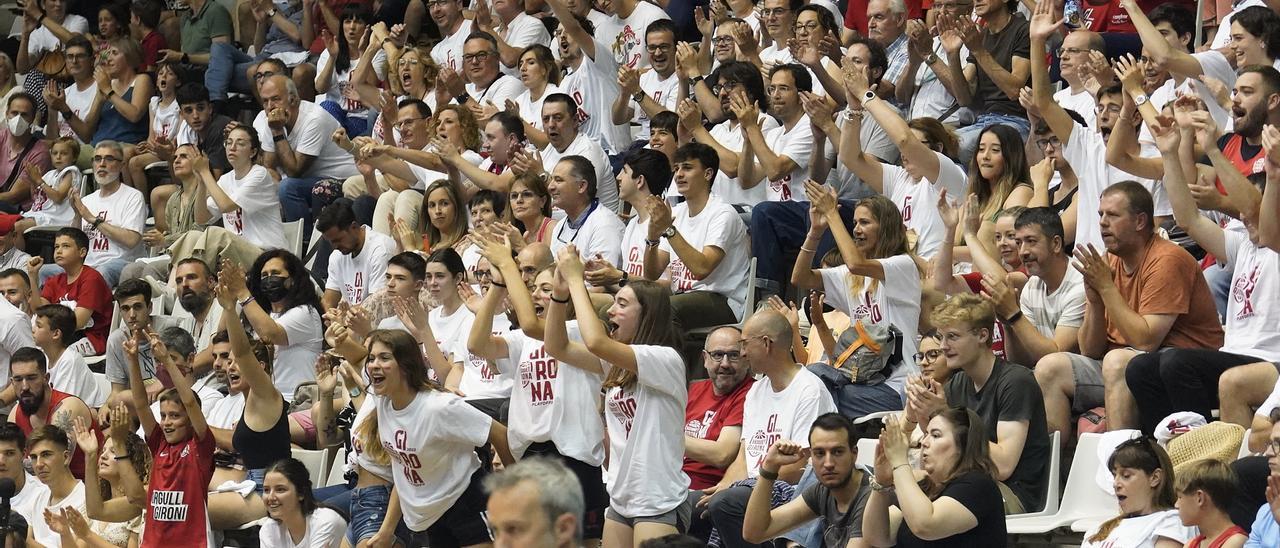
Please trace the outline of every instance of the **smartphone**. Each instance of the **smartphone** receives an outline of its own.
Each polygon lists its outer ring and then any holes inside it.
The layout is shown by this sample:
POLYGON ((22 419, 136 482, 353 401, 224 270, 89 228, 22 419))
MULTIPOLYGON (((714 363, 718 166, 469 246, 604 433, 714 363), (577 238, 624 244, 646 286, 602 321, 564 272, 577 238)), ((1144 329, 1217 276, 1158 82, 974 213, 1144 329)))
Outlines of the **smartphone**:
POLYGON ((1084 18, 1084 13, 1081 4, 1081 0, 1065 0, 1064 7, 1064 13, 1065 25, 1074 29, 1083 27, 1085 23, 1084 18))

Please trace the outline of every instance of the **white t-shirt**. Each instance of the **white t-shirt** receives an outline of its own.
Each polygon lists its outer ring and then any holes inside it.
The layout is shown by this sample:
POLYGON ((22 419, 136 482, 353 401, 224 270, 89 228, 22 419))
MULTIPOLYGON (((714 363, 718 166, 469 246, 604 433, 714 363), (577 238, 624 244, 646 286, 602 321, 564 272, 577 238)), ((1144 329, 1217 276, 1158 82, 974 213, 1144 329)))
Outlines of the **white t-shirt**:
POLYGON ((576 137, 563 152, 557 151, 554 145, 549 143, 541 152, 544 168, 547 173, 551 173, 561 158, 573 155, 584 156, 596 169, 596 197, 604 207, 613 212, 620 211, 620 206, 618 186, 608 157, 599 143, 583 133, 579 133, 576 137))
POLYGON ((6 379, 10 378, 10 360, 13 353, 19 349, 35 346, 32 336, 32 322, 28 315, 18 308, 9 303, 7 299, 0 298, 0 374, 6 379))
MULTIPOLYGON (((34 63, 38 61, 41 53, 45 51, 58 50, 63 48, 63 43, 47 26, 42 24, 28 35, 28 52, 31 57, 31 62, 34 63)), ((66 14, 61 24, 65 29, 71 33, 85 34, 89 32, 89 25, 87 19, 79 15, 73 14, 66 14)))
POLYGON ((1102 192, 1110 183, 1106 161, 1106 144, 1101 135, 1095 130, 1082 126, 1077 122, 1073 122, 1074 128, 1068 141, 1063 144, 1062 156, 1072 167, 1078 179, 1078 190, 1075 197, 1077 220, 1074 241, 1076 245, 1091 245, 1100 250, 1104 248, 1100 230, 1098 211, 1102 192))
POLYGON ((207 200, 207 208, 212 215, 222 215, 224 228, 264 250, 275 249, 284 249, 288 247, 283 228, 277 185, 265 167, 254 164, 243 178, 237 178, 234 170, 229 170, 220 177, 216 184, 240 207, 237 211, 226 213, 220 211, 215 200, 211 196, 207 200))
MULTIPOLYGON (((561 364, 546 352, 543 342, 529 337, 518 329, 501 335, 508 347, 508 358, 497 362, 502 373, 518 380, 511 393, 508 427, 508 437, 512 453, 519 459, 532 443, 552 441, 561 454, 594 466, 600 466, 604 461, 604 429, 597 409, 602 377, 575 367, 561 364)), ((570 340, 581 340, 575 320, 566 325, 570 340)))
POLYGON ((285 346, 279 345, 274 346, 275 357, 273 369, 273 379, 276 386, 286 401, 291 401, 297 385, 315 380, 315 361, 323 349, 323 325, 320 314, 315 308, 307 305, 298 305, 282 313, 271 312, 270 316, 276 321, 285 332, 289 344, 285 346))
MULTIPOLYGON (((351 435, 351 444, 353 455, 351 460, 362 469, 369 472, 382 479, 389 482, 393 481, 391 465, 389 461, 385 464, 374 461, 364 450, 364 446, 359 436, 351 435)), ((366 420, 370 419, 376 408, 377 398, 370 394, 364 400, 352 424, 353 431, 366 420)))
POLYGON ((1019 296, 1021 311, 1042 336, 1053 338, 1056 327, 1081 327, 1085 308, 1085 291, 1083 277, 1075 268, 1068 266, 1062 281, 1054 292, 1048 293, 1043 279, 1038 276, 1030 277, 1019 296))
MULTIPOLYGON (((140 192, 132 187, 119 184, 116 190, 108 196, 104 196, 102 189, 82 198, 83 205, 97 217, 115 226, 141 234, 145 228, 146 210, 145 200, 140 192)), ((92 219, 82 219, 81 228, 89 238, 90 244, 85 264, 99 270, 107 263, 116 259, 133 259, 140 256, 145 245, 140 241, 133 247, 126 247, 122 243, 108 237, 106 233, 94 228, 91 223, 92 219)))
POLYGON ((216 402, 206 414, 207 422, 209 426, 226 430, 232 430, 243 414, 245 403, 245 395, 241 393, 231 393, 216 402))
POLYGON ((36 520, 43 521, 43 504, 47 502, 50 495, 49 488, 34 476, 24 471, 25 478, 23 488, 14 495, 9 503, 12 511, 17 513, 25 518, 29 524, 36 520))
POLYGON ((391 237, 376 231, 369 227, 361 226, 364 233, 364 243, 358 255, 347 255, 337 250, 331 252, 328 265, 328 276, 325 286, 326 291, 331 290, 339 292, 343 301, 353 305, 361 304, 366 298, 386 285, 385 274, 390 258, 397 253, 397 244, 391 237))
POLYGON ((75 486, 69 494, 56 504, 51 503, 52 493, 47 488, 39 493, 34 503, 35 508, 40 512, 36 520, 28 520, 29 530, 36 541, 45 546, 60 546, 60 536, 52 531, 43 517, 43 510, 48 509, 55 512, 62 508, 75 508, 83 515, 87 514, 85 496, 85 487, 83 481, 76 480, 75 486))
MULTIPOLYGON (((67 106, 78 119, 85 120, 92 108, 93 103, 98 94, 96 82, 91 82, 86 89, 80 90, 78 84, 67 85, 63 90, 67 106)), ((84 143, 67 122, 67 115, 59 115, 59 136, 74 138, 78 143, 84 143)))
POLYGON ((178 126, 181 120, 179 116, 179 106, 176 100, 170 102, 169 105, 162 105, 160 96, 155 96, 151 98, 149 108, 152 115, 151 124, 151 128, 155 135, 169 138, 173 137, 178 126))
POLYGON ((647 232, 648 220, 642 221, 637 214, 629 220, 624 230, 622 242, 622 253, 621 262, 616 265, 618 269, 627 273, 630 278, 639 279, 643 277, 644 255, 647 247, 645 241, 648 236, 647 232))
MULTIPOLYGON (((618 66, 608 47, 597 39, 595 47, 596 56, 594 60, 584 53, 582 63, 575 69, 569 67, 559 86, 562 91, 572 97, 578 106, 577 115, 580 132, 598 141, 612 155, 626 149, 632 141, 629 125, 613 124, 610 114, 613 103, 620 93, 617 78, 618 66)), ((541 119, 540 111, 537 118, 541 119)))
POLYGON ((1097 128, 1096 117, 1096 98, 1085 89, 1081 89, 1078 93, 1073 93, 1069 87, 1066 87, 1053 94, 1053 99, 1057 104, 1065 109, 1074 111, 1082 117, 1090 128, 1097 128))
POLYGON ((880 324, 886 322, 896 327, 904 335, 902 345, 903 363, 893 371, 885 384, 904 394, 905 377, 918 371, 913 357, 917 348, 915 333, 918 329, 920 310, 921 284, 919 271, 911 255, 903 254, 877 260, 883 268, 884 280, 877 281, 865 276, 859 294, 851 294, 850 283, 852 276, 845 266, 820 269, 827 304, 849 316, 851 322, 862 321, 864 325, 880 324))
POLYGON ((466 37, 471 33, 473 24, 472 20, 464 18, 457 32, 445 37, 431 49, 431 57, 440 68, 449 68, 461 73, 463 64, 462 57, 466 37))
POLYGON ((938 212, 937 204, 940 191, 945 189, 954 208, 959 206, 958 200, 964 196, 967 184, 966 175, 956 163, 941 153, 935 152, 939 163, 938 181, 932 182, 927 179, 913 181, 905 169, 891 164, 882 164, 882 192, 898 206, 905 226, 916 233, 916 253, 923 258, 933 258, 945 239, 945 226, 938 212))
MULTIPOLYGON (((610 496, 610 508, 624 517, 639 517, 660 515, 679 507, 687 498, 690 481, 682 469, 684 453, 683 425, 687 394, 684 361, 678 352, 670 347, 646 345, 631 345, 637 364, 637 379, 630 388, 616 387, 609 390, 605 397, 605 415, 608 428, 611 456, 607 473, 610 496)), ((612 365, 602 361, 607 374, 612 365)))
POLYGON ((763 133, 766 145, 777 155, 789 157, 795 164, 795 168, 781 179, 767 182, 767 199, 771 201, 805 201, 804 184, 810 169, 809 164, 813 148, 812 128, 807 113, 789 130, 783 125, 763 133))
POLYGON ((532 90, 526 89, 514 100, 518 106, 520 119, 528 121, 534 127, 538 129, 543 129, 542 114, 542 106, 547 96, 554 93, 562 93, 561 89, 556 84, 548 83, 540 96, 535 99, 532 95, 532 90))
MULTIPOLYGON (((729 204, 743 204, 753 206, 767 199, 766 184, 758 184, 750 189, 744 189, 738 177, 729 177, 722 169, 717 172, 712 188, 712 194, 729 204)), ((709 130, 710 135, 722 146, 734 152, 740 153, 743 148, 744 136, 736 120, 726 120, 714 126, 709 130)), ((767 133, 779 127, 777 120, 771 116, 761 114, 758 119, 762 132, 767 133)))
POLYGON ((259 530, 260 547, 268 548, 337 548, 341 545, 346 533, 347 523, 339 513, 327 507, 317 507, 306 519, 306 529, 302 539, 295 543, 286 527, 280 522, 273 519, 267 520, 259 530))
MULTIPOLYGON (((38 226, 68 226, 74 221, 75 212, 68 195, 61 202, 57 202, 50 198, 42 187, 31 188, 32 196, 32 204, 29 210, 22 213, 23 216, 34 219, 38 226)), ((42 176, 42 180, 51 187, 57 187, 61 178, 69 174, 71 178, 71 188, 79 188, 82 174, 74 164, 60 170, 54 169, 47 172, 42 176)))
MULTIPOLYGON (((316 97, 316 103, 327 100, 339 105, 349 118, 356 118, 367 119, 371 110, 355 94, 350 81, 358 60, 352 59, 346 70, 339 71, 336 65, 331 75, 329 87, 326 93, 316 97)), ((386 51, 380 50, 373 55, 372 64, 379 80, 385 80, 385 68, 387 64, 386 51)), ((317 70, 322 70, 332 58, 326 48, 321 53, 315 66, 317 70)))
MULTIPOLYGON (((541 19, 531 16, 521 11, 512 20, 507 26, 506 30, 502 35, 503 39, 510 47, 521 50, 525 47, 536 44, 548 45, 552 43, 551 37, 541 19)), ((504 73, 513 76, 518 76, 518 59, 516 67, 501 66, 504 73)))
MULTIPOLYGON (((642 91, 660 105, 672 112, 676 112, 680 77, 678 72, 674 71, 664 79, 654 70, 648 70, 639 76, 639 86, 642 91)), ((632 101, 631 107, 634 112, 633 121, 641 125, 636 139, 647 140, 651 137, 650 118, 640 105, 632 101)))
MULTIPOLYGON (((463 372, 458 389, 467 400, 499 399, 511 397, 512 377, 501 373, 495 374, 487 360, 470 352, 468 348, 468 339, 476 316, 464 304, 449 316, 444 315, 444 309, 441 305, 428 312, 428 321, 442 351, 451 362, 463 364, 463 372)), ((509 325, 502 317, 495 317, 493 323, 493 334, 498 335, 507 331, 509 325)))
POLYGON ((1280 255, 1270 249, 1257 246, 1250 242, 1247 235, 1235 230, 1223 230, 1228 255, 1226 267, 1233 270, 1231 293, 1227 301, 1225 339, 1221 351, 1257 357, 1272 362, 1280 361, 1280 330, 1275 329, 1280 323, 1280 281, 1276 277, 1280 272, 1280 255))
POLYGON ((1232 11, 1223 17, 1219 26, 1209 46, 1210 49, 1220 49, 1228 46, 1231 40, 1230 33, 1232 18, 1238 12, 1246 8, 1254 6, 1261 6, 1265 7, 1268 5, 1262 0, 1244 0, 1238 2, 1232 7, 1232 11))
POLYGON ((746 396, 743 409, 742 441, 745 452, 748 479, 756 477, 769 447, 780 439, 789 440, 808 448, 809 430, 814 420, 820 415, 837 411, 829 391, 818 376, 797 364, 798 370, 790 383, 781 391, 775 391, 768 377, 759 380, 750 388, 746 396))
POLYGON ((698 215, 690 216, 688 201, 673 207, 673 224, 682 236, 692 247, 700 252, 707 246, 716 246, 726 253, 718 266, 706 278, 696 280, 666 239, 662 241, 661 248, 670 254, 669 270, 672 292, 676 294, 694 291, 707 291, 725 295, 736 317, 742 318, 746 295, 750 261, 749 240, 746 226, 737 212, 732 206, 712 197, 698 215))
POLYGON ((526 89, 522 81, 515 77, 500 72, 495 80, 486 87, 481 88, 472 83, 465 84, 465 92, 482 105, 489 101, 500 109, 504 109, 507 100, 515 101, 526 89))
POLYGON ((595 36, 614 37, 611 49, 618 65, 634 68, 644 68, 649 66, 648 56, 645 47, 645 32, 649 25, 658 20, 670 18, 662 8, 645 1, 639 1, 629 17, 621 18, 616 15, 609 18, 608 23, 597 26, 595 36))
POLYGON ((100 407, 106 400, 110 392, 109 384, 104 382, 101 386, 80 353, 71 349, 66 349, 54 365, 49 368, 48 373, 50 385, 56 390, 76 396, 83 400, 85 404, 92 408, 100 407))
POLYGON ((413 531, 422 532, 435 523, 456 501, 471 483, 471 477, 481 466, 474 447, 486 444, 493 420, 452 393, 428 390, 419 393, 404 409, 396 410, 389 399, 375 395, 368 396, 376 399, 378 428, 383 445, 392 458, 394 485, 402 506, 404 523, 413 531))
POLYGON ((621 241, 625 228, 614 212, 605 207, 603 203, 598 203, 577 230, 573 228, 568 217, 560 219, 552 229, 552 238, 548 243, 554 257, 569 244, 575 244, 583 260, 588 260, 598 255, 613 264, 620 264, 621 241))
POLYGON ((1092 543, 1086 540, 1098 533, 1100 525, 1095 525, 1085 535, 1081 548, 1155 548, 1156 541, 1165 538, 1184 544, 1197 535, 1196 528, 1183 526, 1177 510, 1165 510, 1142 516, 1123 519, 1102 542, 1092 543))
MULTIPOLYGON (((332 133, 341 126, 335 118, 313 102, 302 100, 300 104, 294 128, 285 130, 287 141, 294 152, 314 157, 310 167, 301 177, 315 177, 345 179, 359 174, 349 153, 338 146, 331 138, 332 133)), ((266 112, 262 110, 254 120, 253 125, 257 131, 264 152, 275 153, 276 149, 271 130, 267 123, 266 112)))

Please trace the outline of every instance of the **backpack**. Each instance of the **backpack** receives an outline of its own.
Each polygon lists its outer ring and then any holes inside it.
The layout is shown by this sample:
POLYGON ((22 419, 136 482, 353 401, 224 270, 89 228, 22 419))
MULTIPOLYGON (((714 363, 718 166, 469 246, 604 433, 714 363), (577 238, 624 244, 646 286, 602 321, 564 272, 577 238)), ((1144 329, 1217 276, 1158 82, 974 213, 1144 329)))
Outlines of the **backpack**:
POLYGON ((816 364, 810 368, 832 388, 848 384, 875 385, 883 383, 891 375, 893 368, 902 363, 902 332, 893 325, 885 323, 866 325, 860 319, 842 333, 837 340, 830 365, 816 364))

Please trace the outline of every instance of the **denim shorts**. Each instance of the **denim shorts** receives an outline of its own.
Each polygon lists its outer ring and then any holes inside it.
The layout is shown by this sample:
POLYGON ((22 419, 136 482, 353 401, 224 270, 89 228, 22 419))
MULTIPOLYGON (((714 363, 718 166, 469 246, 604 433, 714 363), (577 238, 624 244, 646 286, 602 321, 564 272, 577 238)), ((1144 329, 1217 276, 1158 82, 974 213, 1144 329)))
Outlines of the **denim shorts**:
POLYGON ((264 491, 264 485, 266 469, 264 467, 259 469, 252 469, 246 470, 246 474, 245 479, 254 482, 256 491, 255 491, 258 495, 262 495, 264 491))
MULTIPOLYGON (((347 530, 346 539, 351 546, 355 546, 359 541, 371 538, 376 534, 381 527, 389 505, 391 486, 371 486, 353 489, 351 493, 351 501, 349 511, 351 517, 350 524, 347 530)), ((400 543, 404 545, 404 539, 408 538, 408 531, 402 523, 397 525, 395 536, 400 543)))

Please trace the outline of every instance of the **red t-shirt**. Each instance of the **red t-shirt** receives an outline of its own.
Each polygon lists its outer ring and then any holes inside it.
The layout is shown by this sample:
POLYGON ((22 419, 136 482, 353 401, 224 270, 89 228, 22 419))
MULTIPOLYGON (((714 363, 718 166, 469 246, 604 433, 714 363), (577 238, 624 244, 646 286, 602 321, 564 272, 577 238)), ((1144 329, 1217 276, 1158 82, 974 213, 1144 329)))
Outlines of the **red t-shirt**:
MULTIPOLYGON (((69 398, 80 399, 70 394, 50 388, 46 393, 49 398, 48 412, 42 418, 44 424, 51 424, 52 416, 59 408, 63 401, 69 398)), ((85 456, 78 444, 73 447, 73 454, 69 467, 76 479, 84 480, 85 456)), ((33 430, 29 417, 23 410, 21 406, 15 406, 12 418, 14 422, 24 434, 30 436, 33 430)), ((99 430, 96 414, 90 413, 91 429, 96 435, 100 443, 104 440, 103 433, 99 430)))
POLYGON ((1129 33, 1135 33, 1136 29, 1127 11, 1121 7, 1119 0, 1103 0, 1099 3, 1095 3, 1088 0, 1083 0, 1081 4, 1082 16, 1085 23, 1085 28, 1094 32, 1129 33))
POLYGON ((100 274, 90 266, 82 266, 81 273, 75 281, 68 284, 66 272, 59 274, 49 279, 41 291, 41 296, 51 304, 62 304, 71 308, 83 307, 92 310, 90 325, 84 330, 84 335, 91 342, 96 354, 104 353, 109 330, 112 320, 113 303, 110 289, 100 274))
POLYGON ((144 37, 140 43, 140 47, 142 51, 142 67, 138 70, 141 72, 149 72, 153 70, 160 57, 160 50, 167 48, 167 43, 164 36, 153 30, 144 37))
MULTIPOLYGON (((999 321, 995 321, 995 326, 991 348, 994 354, 999 358, 1005 359, 1004 342, 1004 327, 999 321)), ((976 271, 961 275, 972 293, 979 294, 983 291, 982 284, 982 274, 976 271)))
MULTIPOLYGON (((719 438, 721 430, 725 427, 741 427, 743 423, 743 409, 746 395, 755 381, 749 376, 734 391, 722 397, 715 395, 712 380, 697 381, 689 387, 686 417, 685 434, 698 439, 715 440, 719 438)), ((683 469, 691 480, 690 489, 701 490, 715 485, 724 477, 725 470, 685 457, 683 469)))
POLYGON ((196 547, 209 545, 209 529, 207 513, 207 490, 214 471, 213 458, 215 444, 213 434, 207 430, 203 439, 193 437, 176 444, 167 443, 158 423, 147 436, 147 442, 153 456, 152 470, 147 491, 148 505, 145 514, 145 524, 141 547, 148 548, 196 547))

